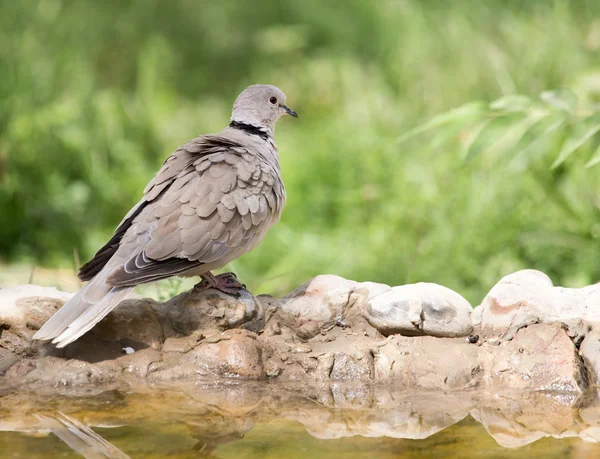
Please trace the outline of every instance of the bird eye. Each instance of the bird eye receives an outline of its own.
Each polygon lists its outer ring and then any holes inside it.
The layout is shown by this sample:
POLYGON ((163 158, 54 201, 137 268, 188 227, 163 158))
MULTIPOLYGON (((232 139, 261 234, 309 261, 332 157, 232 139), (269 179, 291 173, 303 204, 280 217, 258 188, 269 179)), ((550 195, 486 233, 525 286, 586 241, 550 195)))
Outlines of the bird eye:
POLYGON ((277 98, 273 96, 271 98, 270 96, 269 102, 274 105, 277 104, 277 98))

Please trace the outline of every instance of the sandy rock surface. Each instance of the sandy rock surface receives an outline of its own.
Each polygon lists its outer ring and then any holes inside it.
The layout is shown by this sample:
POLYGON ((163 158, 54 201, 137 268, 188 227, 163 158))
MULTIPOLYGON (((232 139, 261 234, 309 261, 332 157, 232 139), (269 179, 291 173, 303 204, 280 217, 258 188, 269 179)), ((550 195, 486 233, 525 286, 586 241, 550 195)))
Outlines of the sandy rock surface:
POLYGON ((547 275, 527 269, 502 278, 475 310, 460 294, 437 284, 421 283, 395 287, 369 282, 359 283, 331 275, 318 276, 282 298, 244 293, 238 298, 212 290, 183 293, 163 303, 144 298, 126 299, 105 319, 82 338, 63 349, 30 339, 36 331, 71 295, 39 286, 21 286, 0 291, 0 382, 15 389, 106 387, 134 390, 144 384, 174 384, 181 381, 220 380, 275 380, 316 385, 341 382, 393 384, 397 388, 459 390, 483 389, 493 391, 504 389, 582 394, 600 380, 600 337, 594 328, 600 307, 599 286, 574 289, 554 287, 547 275))

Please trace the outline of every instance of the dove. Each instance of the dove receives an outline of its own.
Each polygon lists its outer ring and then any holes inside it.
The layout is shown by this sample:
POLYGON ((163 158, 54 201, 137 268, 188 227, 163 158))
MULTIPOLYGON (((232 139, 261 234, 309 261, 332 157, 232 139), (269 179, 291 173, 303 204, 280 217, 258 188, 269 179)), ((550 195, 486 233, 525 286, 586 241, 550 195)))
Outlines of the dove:
POLYGON ((297 117, 296 112, 286 106, 286 95, 273 85, 253 85, 245 89, 235 100, 229 125, 221 133, 200 136, 184 144, 168 157, 156 175, 145 188, 143 197, 122 220, 112 237, 78 272, 79 279, 89 282, 46 322, 34 335, 34 339, 49 340, 61 348, 81 337, 118 305, 136 285, 176 276, 200 276, 202 281, 194 287, 196 291, 212 288, 237 296, 244 287, 231 272, 214 276, 211 271, 221 268, 256 247, 273 224, 279 220, 287 197, 281 176, 278 150, 273 137, 275 124, 282 115, 297 117))

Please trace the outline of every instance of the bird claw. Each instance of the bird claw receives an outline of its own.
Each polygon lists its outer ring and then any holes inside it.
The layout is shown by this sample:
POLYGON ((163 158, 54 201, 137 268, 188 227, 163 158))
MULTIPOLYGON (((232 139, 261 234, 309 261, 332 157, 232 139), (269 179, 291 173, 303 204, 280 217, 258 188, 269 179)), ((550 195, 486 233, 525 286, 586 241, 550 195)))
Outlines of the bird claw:
POLYGON ((216 276, 209 273, 202 275, 202 281, 194 286, 193 291, 195 294, 212 288, 227 294, 238 297, 241 295, 241 290, 246 290, 246 285, 239 282, 236 275, 231 272, 216 275, 216 276))

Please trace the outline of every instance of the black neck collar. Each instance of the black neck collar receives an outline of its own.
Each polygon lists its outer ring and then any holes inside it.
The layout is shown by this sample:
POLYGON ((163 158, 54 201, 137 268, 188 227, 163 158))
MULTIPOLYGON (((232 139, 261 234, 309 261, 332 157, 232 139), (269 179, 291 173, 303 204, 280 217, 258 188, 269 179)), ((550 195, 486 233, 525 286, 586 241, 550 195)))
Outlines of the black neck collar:
POLYGON ((260 137, 265 140, 269 140, 270 136, 267 132, 253 125, 239 122, 235 121, 231 121, 229 127, 236 129, 242 130, 251 135, 256 135, 260 137))

